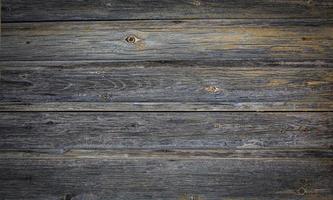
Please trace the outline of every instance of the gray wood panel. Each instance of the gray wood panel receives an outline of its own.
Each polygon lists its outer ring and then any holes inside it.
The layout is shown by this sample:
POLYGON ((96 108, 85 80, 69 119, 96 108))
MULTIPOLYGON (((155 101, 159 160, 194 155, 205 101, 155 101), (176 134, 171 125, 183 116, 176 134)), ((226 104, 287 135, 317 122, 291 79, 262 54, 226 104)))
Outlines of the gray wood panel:
POLYGON ((59 0, 41 1, 3 0, 1 11, 2 21, 0 59, 0 199, 9 200, 19 199, 36 200, 96 200, 117 199, 121 200, 168 199, 190 200, 245 199, 286 199, 296 200, 303 199, 332 200, 333 196, 333 112, 333 2, 329 0, 224 0, 136 0, 59 0))
POLYGON ((332 159, 273 159, 269 158, 263 159, 197 159, 193 158, 181 159, 157 158, 126 159, 108 158, 101 156, 90 157, 86 158, 82 157, 78 158, 59 156, 54 157, 40 156, 16 156, 0 158, 0 195, 2 199, 52 200, 65 199, 79 200, 86 199, 93 200, 118 199, 122 200, 135 199, 173 199, 189 200, 196 199, 205 200, 228 199, 306 199, 327 200, 333 197, 332 159))
POLYGON ((270 148, 331 148, 333 140, 332 128, 333 124, 333 112, 258 112, 181 112, 7 112, 2 112, 0 116, 0 149, 57 149, 61 150, 76 149, 112 149, 116 148, 127 149, 164 148, 166 149, 179 148, 201 149, 214 148, 234 149, 251 148, 265 149, 270 148))
POLYGON ((73 158, 78 159, 125 159, 156 159, 179 160, 210 159, 214 160, 229 159, 252 159, 261 160, 274 159, 308 160, 314 160, 321 161, 330 160, 333 156, 333 149, 315 148, 288 148, 284 149, 274 148, 260 148, 256 149, 250 148, 228 149, 219 148, 203 149, 182 149, 176 148, 168 149, 164 148, 146 149, 83 149, 36 149, 30 148, 28 149, 1 149, 0 156, 2 159, 24 157, 24 158, 33 157, 43 159, 57 159, 59 156, 63 159, 69 159, 73 158))
POLYGON ((332 59, 333 43, 333 28, 331 20, 303 20, 291 19, 281 20, 275 19, 257 20, 253 19, 247 20, 236 19, 224 20, 214 19, 216 20, 178 20, 110 21, 78 22, 12 23, 2 23, 2 35, 0 55, 0 61, 31 60, 49 61, 62 60, 108 60, 112 61, 155 60, 191 60, 206 59, 223 60, 262 59, 281 60, 332 59))
POLYGON ((259 112, 263 111, 265 112, 278 111, 300 111, 304 112, 309 111, 313 112, 316 111, 333 111, 332 102, 318 102, 314 103, 308 102, 298 102, 294 103, 290 102, 262 102, 258 103, 248 102, 237 103, 229 102, 221 102, 223 103, 215 102, 105 102, 101 103, 89 102, 80 102, 34 103, 10 102, 3 103, 0 103, 0 111, 42 111, 106 111, 104 112, 113 111, 138 111, 136 112, 147 111, 203 111, 253 111, 259 112))
POLYGON ((137 0, 133 1, 129 0, 52 0, 31 0, 27 1, 17 0, 2 0, 3 7, 2 12, 2 17, 4 21, 42 21, 65 20, 104 20, 143 19, 177 19, 181 18, 185 19, 202 18, 332 18, 333 14, 333 4, 331 0, 258 0, 177 0, 137 0))
POLYGON ((122 63, 94 62, 58 62, 54 63, 32 62, 0 62, 0 110, 50 111, 55 110, 59 111, 74 110, 127 111, 147 111, 156 110, 165 111, 176 110, 180 111, 201 110, 239 111, 282 110, 298 111, 307 110, 333 110, 333 68, 331 62, 287 62, 283 63, 273 62, 226 61, 222 62, 148 62, 122 63))

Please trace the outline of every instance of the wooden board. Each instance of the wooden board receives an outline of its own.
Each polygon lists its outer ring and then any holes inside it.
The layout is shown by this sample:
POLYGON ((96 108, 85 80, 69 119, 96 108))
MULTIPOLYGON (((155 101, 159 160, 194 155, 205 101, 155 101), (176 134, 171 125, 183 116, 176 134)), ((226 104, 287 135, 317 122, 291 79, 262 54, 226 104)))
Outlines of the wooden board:
POLYGON ((15 199, 40 200, 51 199, 79 200, 86 199, 90 200, 109 199, 118 199, 122 200, 135 199, 156 199, 205 200, 228 199, 286 199, 290 200, 303 199, 327 200, 333 198, 332 160, 318 159, 303 160, 299 159, 274 159, 270 158, 262 159, 222 159, 196 158, 171 159, 167 157, 157 158, 110 158, 101 156, 87 157, 76 157, 37 155, 28 155, 20 156, 16 155, 0 158, 0 196, 5 197, 9 200, 15 199))
POLYGON ((180 111, 201 110, 229 111, 236 110, 242 111, 277 110, 315 110, 333 110, 332 98, 333 80, 333 68, 331 62, 288 62, 282 63, 266 62, 227 61, 223 62, 142 62, 138 63, 72 62, 45 63, 37 62, 0 63, 0 110, 12 111, 17 110, 33 111, 72 110, 129 111, 144 111, 157 110, 161 111, 176 110, 180 111))
POLYGON ((333 35, 333 2, 329 0, 165 0, 29 0, 3 0, 1 11, 0 86, 0 200, 104 200, 108 199, 131 200, 153 199, 158 200, 254 200, 279 199, 298 200, 302 199, 333 200, 333 35))
POLYGON ((164 149, 183 148, 199 149, 218 148, 228 149, 243 148, 261 149, 266 148, 331 148, 333 140, 332 130, 333 124, 333 113, 329 112, 274 112, 270 113, 236 112, 109 112, 2 112, 0 118, 0 149, 58 149, 62 150, 73 149, 143 149, 160 148, 164 149))
POLYGON ((180 19, 217 18, 332 18, 333 14, 333 3, 329 0, 311 1, 313 0, 217 0, 137 0, 133 1, 127 0, 66 0, 31 0, 27 1, 17 0, 2 0, 3 12, 2 18, 5 22, 20 21, 46 21, 69 20, 117 20, 132 19, 136 20, 141 19, 180 19))
POLYGON ((214 20, 161 20, 89 22, 6 23, 2 24, 2 35, 0 55, 0 61, 28 61, 37 60, 41 61, 88 60, 130 61, 145 60, 218 60, 260 60, 264 59, 277 60, 283 60, 332 59, 333 45, 333 28, 331 20, 298 20, 294 19, 280 20, 275 19, 257 20, 234 19, 224 20, 218 19, 214 20))

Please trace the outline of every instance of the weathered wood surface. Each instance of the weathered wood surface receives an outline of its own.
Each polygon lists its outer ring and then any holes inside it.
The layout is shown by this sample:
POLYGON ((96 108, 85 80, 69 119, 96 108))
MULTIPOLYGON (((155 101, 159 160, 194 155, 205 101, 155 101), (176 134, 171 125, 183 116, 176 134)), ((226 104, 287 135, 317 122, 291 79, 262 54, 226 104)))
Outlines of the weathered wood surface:
POLYGON ((20 21, 47 21, 70 20, 117 20, 132 19, 136 20, 141 19, 186 19, 209 18, 332 18, 333 14, 333 4, 331 0, 222 0, 148 0, 88 0, 84 1, 80 0, 31 0, 27 1, 17 0, 2 0, 2 17, 5 22, 20 21))
POLYGON ((7 112, 2 112, 0 118, 0 149, 58 149, 62 150, 73 149, 110 149, 119 148, 123 149, 172 148, 191 148, 196 149, 219 148, 229 149, 244 148, 331 148, 333 140, 332 128, 333 124, 333 113, 329 112, 265 112, 261 113, 249 112, 7 112))
POLYGON ((322 159, 312 159, 308 160, 292 159, 204 159, 187 158, 183 159, 155 158, 136 159, 116 158, 107 158, 100 156, 81 158, 61 156, 20 156, 16 154, 12 156, 0 158, 0 196, 4 197, 9 200, 14 199, 54 200, 59 199, 86 199, 93 200, 116 199, 124 200, 133 199, 178 199, 185 200, 198 199, 202 200, 233 199, 307 199, 325 200, 332 199, 333 193, 332 160, 322 159))
POLYGON ((9 111, 20 110, 32 111, 37 110, 78 110, 145 111, 156 110, 167 111, 171 109, 187 111, 192 110, 241 110, 245 111, 272 110, 333 110, 333 70, 332 63, 318 62, 304 62, 279 64, 275 63, 235 61, 236 62, 171 62, 161 63, 157 62, 129 63, 88 63, 82 62, 74 63, 68 62, 62 63, 0 63, 0 109, 9 111))
POLYGON ((126 200, 161 199, 198 200, 234 199, 298 199, 332 200, 333 196, 333 109, 333 2, 329 0, 225 0, 150 0, 86 0, 33 0, 29 1, 13 0, 3 0, 2 5, 2 26, 0 56, 0 199, 55 200, 100 200, 113 199, 126 200), (225 111, 221 112, 191 112, 187 111, 225 111), (129 112, 125 111, 150 111, 146 112, 129 112), (243 111, 267 111, 263 112, 247 112, 243 111))
POLYGON ((316 102, 315 104, 311 102, 299 102, 295 103, 285 102, 264 102, 254 103, 250 102, 238 103, 230 103, 226 102, 222 103, 216 102, 148 102, 106 102, 102 103, 86 102, 69 102, 47 103, 32 103, 10 102, 6 102, 4 103, 0 103, 0 110, 3 111, 71 111, 106 111, 104 112, 113 111, 139 111, 137 112, 146 111, 184 111, 182 112, 191 111, 254 111, 258 112, 265 111, 305 111, 333 111, 332 103, 328 102, 316 102))
POLYGON ((43 159, 56 159, 60 157, 67 159, 73 158, 78 159, 91 159, 95 158, 108 159, 139 159, 161 159, 174 160, 215 159, 219 160, 222 159, 252 159, 259 160, 276 159, 284 160, 288 159, 293 160, 310 160, 323 161, 331 159, 333 155, 333 149, 315 148, 298 148, 280 149, 274 148, 270 149, 266 148, 262 148, 254 149, 250 148, 228 149, 219 148, 207 149, 179 149, 175 148, 169 149, 123 149, 66 149, 68 150, 60 149, 31 149, 1 149, 0 156, 3 159, 17 157, 33 157, 43 159))
POLYGON ((283 64, 243 62, 171 62, 161 63, 157 62, 131 63, 45 63, 0 63, 0 110, 99 110, 120 110, 124 111, 133 110, 173 110, 257 110, 333 110, 332 96, 333 84, 333 72, 332 63, 287 63, 283 64))
POLYGON ((49 61, 60 60, 102 60, 119 61, 124 60, 128 61, 139 60, 192 60, 207 59, 222 60, 265 59, 286 60, 313 59, 317 60, 324 59, 332 59, 333 45, 333 28, 331 20, 318 20, 314 19, 304 20, 291 19, 283 20, 270 19, 262 20, 251 19, 247 20, 234 19, 226 20, 214 19, 216 20, 169 20, 119 21, 77 22, 15 23, 2 23, 2 35, 0 55, 0 61, 31 60, 49 61))

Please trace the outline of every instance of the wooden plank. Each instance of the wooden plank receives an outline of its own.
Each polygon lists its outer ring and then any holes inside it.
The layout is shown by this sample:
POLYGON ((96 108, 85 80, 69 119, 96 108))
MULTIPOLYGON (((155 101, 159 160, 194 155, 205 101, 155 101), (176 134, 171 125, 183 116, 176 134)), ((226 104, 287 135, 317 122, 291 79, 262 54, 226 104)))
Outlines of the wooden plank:
POLYGON ((37 112, 46 111, 106 111, 134 111, 138 112, 145 111, 180 111, 184 112, 191 111, 266 111, 300 111, 304 112, 309 111, 332 111, 333 107, 332 103, 326 102, 298 102, 294 103, 286 102, 266 102, 254 103, 250 102, 238 103, 228 102, 224 103, 214 102, 213 103, 207 102, 157 102, 159 103, 151 102, 116 102, 108 103, 80 102, 69 102, 47 103, 30 103, 8 102, 0 103, 0 111, 39 111, 37 112))
POLYGON ((292 148, 282 149, 262 149, 252 149, 250 148, 236 149, 175 149, 130 149, 73 149, 69 150, 57 149, 1 149, 0 153, 0 157, 4 159, 18 158, 18 157, 23 158, 31 157, 41 159, 57 159, 60 157, 63 159, 117 159, 117 160, 122 159, 126 160, 130 159, 134 160, 141 159, 155 159, 178 160, 213 159, 211 160, 224 159, 246 159, 265 160, 269 159, 280 160, 284 160, 288 159, 293 160, 309 160, 324 161, 333 158, 333 150, 331 149, 292 148))
POLYGON ((58 62, 54 63, 32 62, 6 62, 0 63, 0 111, 64 111, 68 110, 99 111, 206 111, 268 111, 272 110, 309 111, 333 111, 333 66, 331 62, 289 62, 282 63, 270 62, 231 61, 217 62, 147 62, 125 63, 95 62, 58 62))
POLYGON ((0 198, 5 199, 32 199, 36 200, 55 199, 86 199, 93 200, 110 198, 123 200, 134 199, 179 199, 183 200, 198 199, 210 200, 221 199, 306 199, 327 200, 333 197, 332 159, 324 160, 320 159, 316 160, 271 159, 184 159, 153 158, 131 159, 114 159, 99 157, 88 158, 46 157, 26 156, 0 157, 0 198))
POLYGON ((202 149, 215 148, 235 149, 252 148, 264 149, 269 148, 331 148, 333 140, 332 130, 333 126, 333 112, 327 112, 241 112, 15 112, 2 112, 0 116, 0 149, 56 149, 60 150, 77 149, 138 149, 157 148, 161 149, 180 148, 202 149))
POLYGON ((37 60, 41 61, 70 60, 108 60, 113 61, 136 60, 208 60, 212 59, 217 60, 268 59, 275 60, 316 59, 332 59, 333 43, 333 31, 332 20, 299 20, 295 19, 279 20, 275 19, 259 20, 242 20, 238 19, 222 20, 176 20, 115 21, 31 23, 2 23, 2 36, 0 54, 0 61, 18 61, 37 60))
POLYGON ((333 14, 333 3, 329 0, 312 1, 300 0, 227 0, 222 1, 218 0, 148 0, 138 0, 134 1, 126 0, 88 0, 84 1, 80 0, 50 0, 46 1, 40 0, 31 0, 27 1, 17 0, 2 0, 3 14, 2 18, 5 22, 22 21, 37 21, 72 20, 113 20, 136 19, 170 19, 217 18, 332 18, 333 14))

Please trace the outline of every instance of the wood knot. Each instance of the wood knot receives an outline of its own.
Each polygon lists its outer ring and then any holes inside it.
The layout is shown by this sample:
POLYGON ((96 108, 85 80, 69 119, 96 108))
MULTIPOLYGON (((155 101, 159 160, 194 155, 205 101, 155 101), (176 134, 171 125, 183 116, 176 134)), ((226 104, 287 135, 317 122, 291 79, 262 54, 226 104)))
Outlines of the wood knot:
POLYGON ((222 89, 218 87, 214 86, 211 86, 204 88, 207 92, 217 94, 222 92, 222 89))
POLYGON ((136 43, 139 39, 134 35, 130 35, 128 36, 127 36, 125 40, 127 40, 125 41, 132 44, 136 43))
POLYGON ((297 190, 297 194, 301 195, 305 195, 306 193, 306 189, 302 187, 301 187, 297 190))

